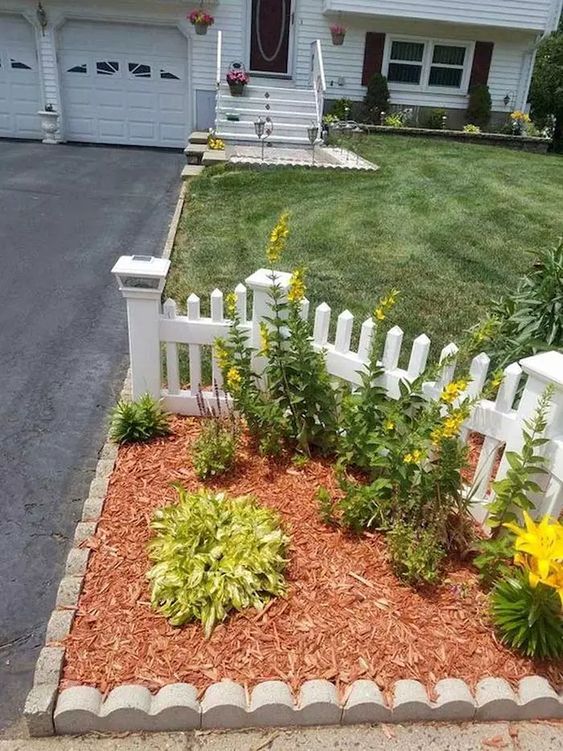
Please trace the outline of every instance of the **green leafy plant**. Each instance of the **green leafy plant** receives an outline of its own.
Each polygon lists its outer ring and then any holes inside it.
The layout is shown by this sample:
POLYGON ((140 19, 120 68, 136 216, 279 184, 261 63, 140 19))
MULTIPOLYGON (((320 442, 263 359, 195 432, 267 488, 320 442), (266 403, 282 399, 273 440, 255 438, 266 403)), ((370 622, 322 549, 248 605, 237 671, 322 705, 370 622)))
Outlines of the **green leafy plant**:
POLYGON ((515 571, 513 575, 497 583, 491 595, 491 613, 493 622, 505 644, 524 653, 527 657, 555 659, 563 658, 563 619, 561 613, 561 601, 553 588, 540 583, 532 587, 525 573, 521 571, 515 571))
POLYGON ((406 126, 403 118, 400 113, 393 113, 386 116, 384 121, 384 125, 388 127, 402 128, 406 126))
POLYGON ((279 519, 273 511, 261 507, 250 497, 232 497, 203 490, 193 493, 176 484, 179 502, 157 509, 150 525, 155 534, 149 544, 149 555, 154 564, 147 575, 152 585, 151 601, 153 608, 167 618, 173 626, 180 626, 191 620, 201 620, 207 638, 217 624, 224 621, 230 611, 253 607, 261 610, 273 597, 285 594, 286 586, 283 574, 289 540, 282 530, 279 519))
POLYGON ((561 23, 559 29, 555 32, 541 41, 538 48, 530 90, 531 111, 534 119, 543 127, 554 121, 553 143, 556 150, 563 148, 563 28, 561 23))
POLYGON ((473 562, 479 573, 479 579, 482 585, 488 588, 494 585, 497 581, 506 576, 510 573, 512 560, 514 553, 514 540, 512 535, 504 534, 494 538, 481 539, 475 543, 475 551, 478 553, 473 562))
POLYGON ((478 125, 470 124, 466 124, 463 128, 463 132, 469 134, 479 134, 481 133, 481 129, 478 125))
POLYGON ((547 423, 547 416, 553 392, 552 387, 548 387, 539 399, 537 408, 533 416, 525 422, 523 433, 523 445, 520 452, 506 452, 506 459, 509 465, 506 477, 491 484, 495 495, 488 505, 488 524, 493 530, 493 536, 497 536, 502 524, 517 520, 516 510, 529 510, 535 507, 529 495, 541 490, 534 477, 545 473, 545 458, 536 451, 548 441, 543 436, 547 423))
POLYGON ((470 88, 469 95, 469 99, 466 114, 467 121, 472 124, 478 126, 482 129, 486 128, 490 120, 492 103, 489 89, 486 84, 478 84, 470 88))
POLYGON ((381 114, 388 111, 390 98, 388 85, 386 77, 380 73, 376 73, 369 79, 366 94, 364 99, 367 121, 373 123, 380 124, 381 114))
POLYGON ((203 480, 226 473, 234 467, 238 435, 236 419, 233 411, 223 405, 217 387, 215 387, 215 397, 214 404, 205 399, 200 391, 197 396, 199 409, 203 422, 203 426, 200 434, 193 444, 192 453, 192 459, 196 475, 203 480))
POLYGON ((446 110, 442 108, 435 108, 430 111, 426 117, 425 124, 425 128, 436 129, 440 129, 444 128, 444 119, 446 116, 446 110))
POLYGON ((497 320, 498 334, 488 351, 496 367, 502 367, 523 357, 548 349, 563 349, 563 238, 555 247, 546 249, 535 255, 529 272, 519 282, 515 291, 492 303, 490 315, 497 320))
POLYGON ((116 443, 144 442, 156 437, 166 435, 170 433, 169 415, 162 408, 159 402, 153 398, 149 394, 145 394, 136 401, 128 402, 121 399, 111 413, 110 436, 116 443))
POLYGON ((350 119, 350 115, 352 108, 352 100, 345 98, 341 98, 333 102, 331 109, 330 114, 336 117, 337 120, 345 120, 350 119))
POLYGON ((396 574, 402 579, 412 585, 431 584, 438 583, 440 576, 440 566, 446 554, 444 548, 440 545, 438 536, 433 531, 431 527, 420 529, 404 522, 400 522, 395 524, 387 537, 391 564, 396 574))
POLYGON ((316 492, 316 499, 318 506, 320 518, 326 524, 330 526, 334 525, 336 521, 334 514, 334 503, 331 495, 326 487, 320 486, 316 492))

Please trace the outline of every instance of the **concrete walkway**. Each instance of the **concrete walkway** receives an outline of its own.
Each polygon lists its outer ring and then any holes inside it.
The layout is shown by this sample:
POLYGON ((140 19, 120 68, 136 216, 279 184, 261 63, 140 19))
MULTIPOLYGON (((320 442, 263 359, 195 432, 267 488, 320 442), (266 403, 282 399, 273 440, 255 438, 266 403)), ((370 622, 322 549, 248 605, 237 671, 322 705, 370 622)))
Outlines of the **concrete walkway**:
POLYGON ((0 751, 490 751, 497 749, 508 751, 561 751, 563 747, 563 723, 488 723, 481 724, 447 725, 442 724, 405 726, 312 728, 289 730, 267 730, 217 733, 209 732, 122 736, 114 738, 95 737, 31 740, 24 738, 0 741, 0 751))
POLYGON ((107 429, 107 412, 121 390, 127 347, 125 306, 109 270, 121 253, 160 254, 178 194, 183 154, 164 151, 0 141, 0 324, 0 732, 17 718, 31 684, 35 661, 53 605, 68 549, 107 429))

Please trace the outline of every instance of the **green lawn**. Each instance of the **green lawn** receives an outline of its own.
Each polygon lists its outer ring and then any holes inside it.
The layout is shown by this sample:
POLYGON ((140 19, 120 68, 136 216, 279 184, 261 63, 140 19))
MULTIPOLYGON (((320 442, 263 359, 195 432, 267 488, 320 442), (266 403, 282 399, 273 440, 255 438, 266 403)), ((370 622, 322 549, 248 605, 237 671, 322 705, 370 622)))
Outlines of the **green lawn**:
POLYGON ((402 291, 394 319, 410 338, 425 331, 439 347, 477 320, 488 299, 510 289, 529 262, 527 252, 555 242, 563 232, 563 158, 515 152, 499 148, 403 137, 369 136, 358 144, 359 153, 380 165, 380 171, 371 174, 281 170, 260 172, 233 168, 209 170, 191 183, 174 250, 173 265, 166 292, 182 305, 190 291, 206 297, 215 286, 226 292, 264 263, 263 254, 266 238, 280 211, 287 209, 291 214, 291 232, 287 253, 279 267, 288 270, 296 264, 305 264, 309 272, 309 296, 313 305, 327 301, 336 315, 348 307, 360 321, 368 317, 378 296, 394 286, 402 291))

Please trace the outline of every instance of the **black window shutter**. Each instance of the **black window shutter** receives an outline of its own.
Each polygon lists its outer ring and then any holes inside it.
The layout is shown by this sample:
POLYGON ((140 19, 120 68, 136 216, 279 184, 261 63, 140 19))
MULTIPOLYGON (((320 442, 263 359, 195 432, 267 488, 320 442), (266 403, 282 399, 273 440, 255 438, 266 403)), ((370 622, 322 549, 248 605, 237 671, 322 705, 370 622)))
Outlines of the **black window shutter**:
POLYGON ((367 32, 366 35, 363 67, 362 76, 362 85, 367 85, 371 77, 376 73, 381 73, 382 68, 385 40, 385 33, 367 32))

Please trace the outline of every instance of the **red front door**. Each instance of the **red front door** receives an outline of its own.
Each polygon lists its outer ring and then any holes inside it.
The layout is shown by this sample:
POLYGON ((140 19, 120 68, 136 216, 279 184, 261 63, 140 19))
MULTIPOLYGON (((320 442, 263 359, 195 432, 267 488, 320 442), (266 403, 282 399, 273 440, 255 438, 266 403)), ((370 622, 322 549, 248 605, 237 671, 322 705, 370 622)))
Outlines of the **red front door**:
POLYGON ((269 73, 284 74, 289 73, 289 46, 291 18, 291 0, 252 0, 250 71, 269 73))

